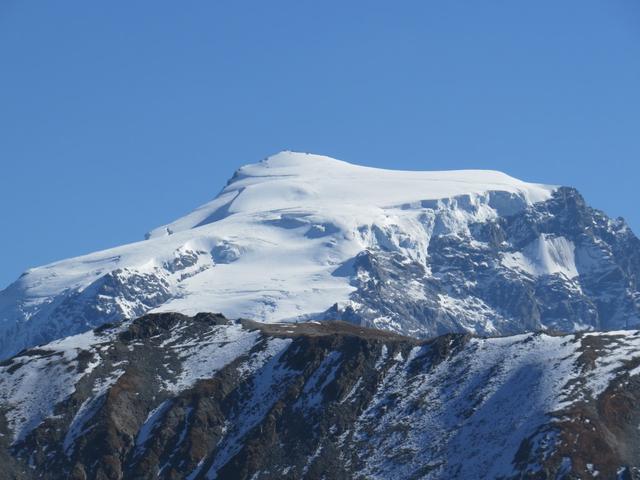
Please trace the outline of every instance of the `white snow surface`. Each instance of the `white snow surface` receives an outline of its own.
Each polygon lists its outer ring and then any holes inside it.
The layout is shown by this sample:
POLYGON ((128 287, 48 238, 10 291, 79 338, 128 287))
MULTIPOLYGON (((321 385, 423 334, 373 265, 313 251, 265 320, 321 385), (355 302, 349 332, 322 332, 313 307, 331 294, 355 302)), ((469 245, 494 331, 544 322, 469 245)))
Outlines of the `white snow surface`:
POLYGON ((318 155, 289 152, 281 152, 257 164, 248 165, 239 169, 230 183, 215 200, 200 207, 193 212, 167 225, 157 228, 148 234, 152 237, 165 236, 170 231, 174 233, 217 221, 219 217, 238 214, 244 215, 269 211, 283 211, 298 207, 309 213, 319 210, 339 211, 346 210, 366 220, 370 219, 376 209, 388 209, 433 200, 447 199, 465 195, 483 195, 491 191, 509 192, 521 196, 531 203, 547 200, 552 192, 553 187, 522 182, 501 172, 482 170, 446 171, 396 171, 360 166, 318 155))
POLYGON ((556 237, 544 234, 541 234, 538 238, 524 248, 523 252, 516 252, 505 255, 502 260, 503 265, 509 268, 521 271, 535 277, 544 275, 561 274, 570 279, 578 276, 578 272, 575 259, 575 246, 573 242, 561 236, 556 237))
MULTIPOLYGON (((399 251, 413 259, 426 263, 428 241, 432 234, 444 231, 464 232, 470 222, 488 220, 549 198, 556 187, 526 183, 499 172, 479 170, 429 172, 385 170, 354 165, 324 156, 291 152, 281 152, 259 163, 241 167, 216 198, 176 221, 151 231, 146 240, 32 269, 0 294, 0 334, 13 331, 14 325, 19 325, 14 351, 33 344, 34 333, 50 323, 49 313, 59 300, 71 292, 91 293, 90 286, 109 272, 120 271, 119 276, 145 275, 155 277, 168 291, 168 297, 146 309, 142 300, 115 299, 115 307, 125 316, 136 316, 147 311, 174 311, 190 315, 202 311, 222 312, 229 317, 244 317, 267 322, 314 318, 334 304, 347 302, 353 289, 347 277, 331 274, 341 265, 365 249, 377 246, 399 251), (197 258, 194 264, 172 271, 167 265, 190 255, 197 258)), ((573 273, 569 246, 558 243, 551 239, 551 259, 513 260, 531 269, 530 264, 557 262, 561 272, 573 273)), ((62 326, 60 335, 69 334, 62 326)))

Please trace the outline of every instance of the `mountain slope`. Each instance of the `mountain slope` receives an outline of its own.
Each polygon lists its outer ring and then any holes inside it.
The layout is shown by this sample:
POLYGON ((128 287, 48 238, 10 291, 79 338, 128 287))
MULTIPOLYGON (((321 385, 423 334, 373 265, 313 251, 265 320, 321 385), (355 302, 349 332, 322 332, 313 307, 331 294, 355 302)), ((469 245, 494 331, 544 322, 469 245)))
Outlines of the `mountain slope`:
POLYGON ((221 311, 230 317, 248 317, 266 322, 334 318, 423 338, 447 332, 470 332, 482 334, 510 334, 539 329, 569 330, 630 328, 640 323, 640 243, 622 220, 613 220, 587 206, 574 189, 529 184, 493 171, 405 172, 367 168, 316 155, 284 152, 238 170, 216 199, 180 219, 150 232, 147 240, 29 270, 0 294, 0 358, 5 358, 23 348, 84 331, 107 322, 136 317, 148 312, 175 311, 193 315, 199 311, 221 311))
POLYGON ((555 336, 539 333, 484 339, 453 333, 426 342, 340 322, 285 324, 228 321, 220 315, 200 314, 193 318, 175 314, 155 314, 26 351, 0 365, 0 466, 9 478, 79 479, 154 478, 172 479, 237 478, 399 478, 434 479, 479 478, 629 478, 638 474, 640 401, 640 332, 632 331, 555 336))

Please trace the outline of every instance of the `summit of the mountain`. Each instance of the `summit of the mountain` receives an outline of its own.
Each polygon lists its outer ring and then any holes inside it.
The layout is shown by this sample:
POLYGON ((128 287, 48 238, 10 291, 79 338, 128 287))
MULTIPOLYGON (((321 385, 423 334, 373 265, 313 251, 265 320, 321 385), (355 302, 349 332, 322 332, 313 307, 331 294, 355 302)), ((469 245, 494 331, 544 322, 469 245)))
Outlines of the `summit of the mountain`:
POLYGON ((490 192, 504 192, 511 195, 524 205, 547 200, 556 187, 523 182, 498 171, 483 170, 433 171, 406 171, 382 169, 356 165, 324 156, 307 153, 283 151, 255 164, 246 165, 237 170, 226 186, 215 199, 183 217, 149 232, 146 238, 153 238, 206 225, 236 214, 250 215, 285 210, 338 213, 334 210, 346 209, 351 214, 366 221, 374 208, 385 209, 396 207, 410 208, 422 202, 434 201, 464 196, 486 195, 490 192))

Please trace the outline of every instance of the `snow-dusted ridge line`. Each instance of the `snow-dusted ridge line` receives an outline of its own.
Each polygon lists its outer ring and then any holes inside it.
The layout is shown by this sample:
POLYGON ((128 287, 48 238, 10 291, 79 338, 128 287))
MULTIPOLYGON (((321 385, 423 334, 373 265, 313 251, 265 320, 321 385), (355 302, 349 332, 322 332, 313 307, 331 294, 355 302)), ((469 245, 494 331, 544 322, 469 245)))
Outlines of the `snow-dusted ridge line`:
POLYGON ((148 315, 116 328, 67 339, 26 352, 0 365, 0 404, 13 440, 11 455, 60 477, 81 462, 86 472, 104 469, 107 462, 96 459, 95 453, 122 452, 119 462, 128 475, 137 470, 162 477, 172 470, 180 479, 199 471, 207 478, 226 478, 226 473, 239 464, 279 479, 278 472, 289 472, 296 478, 325 464, 373 478, 517 478, 545 470, 557 471, 570 456, 576 472, 586 467, 578 462, 585 458, 604 473, 637 465, 637 459, 618 452, 592 452, 590 441, 572 437, 599 434, 597 429, 612 428, 601 449, 632 440, 639 408, 637 403, 615 400, 640 398, 640 331, 552 335, 541 332, 490 338, 451 334, 423 341, 340 322, 311 322, 295 324, 264 324, 248 321, 230 321, 217 314, 201 314, 193 318, 176 314, 148 315), (80 358, 91 359, 79 376, 51 376, 54 365, 62 372, 80 358), (67 393, 51 398, 51 382, 57 382, 54 391, 67 393), (104 430, 117 433, 104 443, 104 430), (247 461, 247 451, 260 454, 247 461), (28 392, 34 395, 15 396, 12 392, 28 392))

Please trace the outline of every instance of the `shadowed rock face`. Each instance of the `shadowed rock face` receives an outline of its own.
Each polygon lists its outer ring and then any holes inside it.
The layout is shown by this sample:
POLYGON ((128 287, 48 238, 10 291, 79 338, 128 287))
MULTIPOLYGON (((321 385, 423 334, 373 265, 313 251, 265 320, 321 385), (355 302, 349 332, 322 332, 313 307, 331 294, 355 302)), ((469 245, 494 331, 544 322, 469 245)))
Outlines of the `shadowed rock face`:
POLYGON ((218 314, 202 314, 192 317, 169 313, 151 315, 23 352, 0 365, 0 468, 6 478, 82 479, 325 478, 596 478, 636 478, 640 444, 637 426, 640 422, 640 335, 636 332, 558 336, 537 333, 486 339, 451 333, 426 342, 340 322, 265 325, 249 321, 231 321, 218 314))

